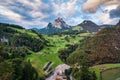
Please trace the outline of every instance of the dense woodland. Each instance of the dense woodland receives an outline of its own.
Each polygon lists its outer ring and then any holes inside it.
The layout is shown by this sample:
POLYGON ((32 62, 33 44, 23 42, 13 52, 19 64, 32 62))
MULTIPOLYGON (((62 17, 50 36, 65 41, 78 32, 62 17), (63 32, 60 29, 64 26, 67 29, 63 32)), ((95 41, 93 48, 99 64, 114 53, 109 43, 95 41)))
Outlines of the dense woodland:
POLYGON ((26 30, 23 28, 17 25, 6 24, 4 23, 0 23, 0 80, 41 80, 44 78, 40 78, 37 71, 36 70, 32 65, 30 61, 23 60, 26 56, 31 54, 33 50, 35 52, 36 52, 40 51, 43 47, 47 45, 48 41, 47 41, 42 37, 43 36, 39 34, 32 30, 26 30), (32 36, 33 34, 37 36, 32 36), (20 32, 22 31, 26 31, 24 32, 20 32), (20 29, 21 31, 19 31, 20 29))
POLYGON ((37 52, 41 50, 46 44, 47 46, 47 41, 42 37, 43 36, 37 33, 33 30, 25 30, 25 29, 21 27, 16 25, 17 26, 13 25, 13 26, 8 24, 2 23, 0 25, 0 31, 1 35, 0 33, 0 39, 3 41, 1 42, 5 42, 7 46, 13 47, 17 48, 25 46, 26 47, 30 50, 33 51, 37 52), (21 31, 23 30, 26 32, 21 32, 17 29, 21 29, 21 31), (36 37, 35 37, 31 34, 35 34, 38 36, 36 37))
MULTIPOLYGON (((37 72, 31 64, 30 61, 26 62, 25 60, 24 62, 24 57, 23 56, 19 56, 19 57, 14 55, 14 56, 10 54, 7 54, 9 53, 5 51, 5 49, 1 43, 0 44, 0 80, 40 80, 40 79, 37 72)), ((16 54, 20 55, 21 54, 20 52, 20 54, 16 52, 16 54)), ((27 53, 25 52, 24 52, 22 49, 23 52, 21 53, 27 53)))

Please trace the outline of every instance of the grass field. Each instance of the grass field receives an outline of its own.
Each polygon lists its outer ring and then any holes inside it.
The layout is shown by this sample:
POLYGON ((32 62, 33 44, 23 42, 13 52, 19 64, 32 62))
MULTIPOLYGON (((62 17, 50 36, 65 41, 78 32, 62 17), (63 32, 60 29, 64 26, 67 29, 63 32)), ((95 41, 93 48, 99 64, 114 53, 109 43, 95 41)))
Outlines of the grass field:
MULTIPOLYGON (((101 75, 100 77, 101 74, 100 73, 101 71, 99 70, 103 68, 107 69, 116 68, 120 68, 120 64, 102 64, 104 65, 99 65, 91 67, 90 69, 91 71, 95 71, 96 72, 97 80, 100 80, 101 75)), ((108 80, 109 80, 109 79, 108 78, 108 80)))
POLYGON ((43 75, 45 74, 43 70, 40 70, 38 69, 43 69, 43 67, 44 67, 46 63, 51 62, 53 63, 52 68, 53 69, 57 66, 63 63, 58 56, 59 55, 58 52, 59 50, 65 48, 67 44, 74 44, 80 42, 78 41, 83 39, 84 38, 79 36, 86 36, 90 34, 88 33, 84 33, 79 35, 74 35, 70 36, 66 35, 59 36, 60 35, 55 35, 47 36, 49 35, 44 35, 44 38, 50 42, 49 45, 53 45, 51 46, 47 46, 39 52, 35 53, 34 52, 30 55, 26 57, 26 60, 30 60, 33 66, 38 70, 39 70, 39 73, 39 74, 43 74, 43 75), (66 41, 65 38, 67 36, 69 40, 70 41, 66 41), (75 36, 74 38, 71 36, 75 36))
POLYGON ((33 32, 29 30, 21 29, 10 27, 8 27, 19 32, 20 33, 25 33, 33 37, 38 38, 40 37, 35 33, 33 33, 33 32))
POLYGON ((102 80, 120 80, 120 68, 115 68, 117 69, 112 69, 102 72, 102 80))

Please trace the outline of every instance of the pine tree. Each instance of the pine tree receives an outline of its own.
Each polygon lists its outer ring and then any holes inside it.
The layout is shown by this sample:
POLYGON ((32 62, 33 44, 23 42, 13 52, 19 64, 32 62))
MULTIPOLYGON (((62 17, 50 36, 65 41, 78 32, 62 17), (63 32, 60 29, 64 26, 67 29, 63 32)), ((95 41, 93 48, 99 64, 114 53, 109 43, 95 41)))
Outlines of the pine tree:
POLYGON ((30 62, 31 61, 28 61, 25 65, 24 70, 23 68, 23 73, 22 80, 38 80, 38 74, 34 68, 34 66, 33 68, 30 62))

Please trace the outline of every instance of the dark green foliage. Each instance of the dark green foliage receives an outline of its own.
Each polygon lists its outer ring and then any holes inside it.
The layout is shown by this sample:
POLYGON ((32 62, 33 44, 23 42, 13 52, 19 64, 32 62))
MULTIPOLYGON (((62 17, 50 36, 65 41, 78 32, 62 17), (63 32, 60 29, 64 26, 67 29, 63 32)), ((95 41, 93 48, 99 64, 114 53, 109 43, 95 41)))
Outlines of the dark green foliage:
POLYGON ((93 72, 89 71, 89 66, 87 62, 88 62, 86 56, 81 55, 80 57, 79 55, 80 61, 79 59, 77 63, 76 61, 76 65, 73 67, 72 71, 73 77, 77 80, 97 80, 95 72, 93 72))
POLYGON ((92 74, 92 80, 97 80, 97 77, 95 71, 93 71, 92 74))
POLYGON ((45 40, 42 35, 39 34, 35 32, 30 30, 26 30, 25 29, 21 27, 16 25, 12 25, 0 23, 0 80, 40 80, 44 79, 39 77, 37 72, 31 64, 29 60, 29 62, 27 62, 24 60, 27 55, 31 54, 32 51, 36 51, 35 52, 39 51, 49 42, 45 40), (25 30, 26 32, 21 32, 25 30))
POLYGON ((65 40, 68 42, 70 42, 68 35, 67 37, 66 35, 65 40))
POLYGON ((22 47, 6 47, 5 49, 8 53, 9 51, 9 57, 12 58, 21 58, 19 57, 23 58, 26 57, 26 56, 31 54, 31 52, 27 49, 28 48, 24 46, 22 47))
POLYGON ((72 68, 68 69, 66 69, 65 72, 66 77, 67 75, 67 80, 72 80, 70 78, 72 70, 72 68))
POLYGON ((8 26, 20 29, 24 29, 24 28, 18 25, 10 24, 4 23, 0 23, 0 26, 3 27, 7 27, 8 26))
POLYGON ((32 67, 31 63, 28 61, 25 65, 23 69, 23 71, 22 80, 38 80, 38 74, 36 70, 35 71, 34 67, 32 67))
POLYGON ((85 57, 85 53, 82 49, 81 51, 76 50, 76 51, 69 55, 69 57, 67 59, 67 63, 71 65, 73 65, 73 64, 78 66, 79 65, 83 65, 86 61, 87 63, 86 55, 85 57))
POLYGON ((29 48, 27 49, 29 49, 36 52, 41 50, 44 46, 45 45, 43 40, 38 39, 34 38, 33 39, 30 35, 24 34, 20 34, 19 36, 15 36, 13 41, 13 45, 18 47, 25 46, 29 48))
POLYGON ((14 70, 12 66, 12 63, 8 61, 3 61, 5 62, 0 62, 0 80, 13 80, 13 74, 14 70))
POLYGON ((14 73, 13 77, 13 80, 21 80, 23 72, 23 63, 21 62, 23 62, 20 58, 16 58, 12 60, 12 67, 14 70, 13 75, 14 73))
POLYGON ((5 52, 3 46, 1 42, 0 44, 0 61, 1 63, 4 59, 8 59, 9 57, 8 53, 5 52))
POLYGON ((40 80, 40 79, 37 72, 34 68, 34 66, 33 68, 30 62, 25 62, 20 58, 14 58, 16 59, 9 60, 5 60, 5 61, 0 63, 0 80, 40 80))
MULTIPOLYGON (((14 58, 10 59, 3 58, 5 57, 2 55, 0 55, 0 60, 2 59, 2 61, 0 61, 0 75, 0 80, 37 80, 38 79, 38 75, 36 71, 32 66, 30 62, 25 62, 23 58, 19 57, 20 58, 15 58, 18 56, 14 56, 14 58), (30 76, 30 78, 27 76, 27 79, 26 76, 27 75, 31 75, 30 76)), ((0 54, 5 54, 4 47, 5 46, 0 45, 0 54)), ((7 56, 10 57, 10 55, 7 56)))
POLYGON ((59 51, 58 54, 59 52, 59 56, 62 61, 66 63, 66 60, 73 51, 77 48, 78 44, 73 44, 75 45, 69 45, 69 47, 59 51))
POLYGON ((76 80, 97 80, 96 75, 94 72, 90 72, 88 68, 84 67, 79 68, 81 69, 76 68, 72 70, 74 71, 72 72, 73 76, 75 79, 76 80))
POLYGON ((45 45, 49 42, 45 40, 42 35, 39 34, 33 30, 26 30, 23 28, 19 26, 15 25, 6 24, 0 23, 0 34, 1 32, 0 36, 0 40, 3 39, 1 42, 2 42, 8 47, 12 47, 16 48, 25 46, 26 47, 31 50, 36 52, 41 50, 44 46, 47 46, 45 45), (27 32, 22 32, 24 33, 17 31, 18 30, 23 31, 21 30, 25 31, 27 32), (36 34, 36 37, 32 35, 29 34, 36 34))

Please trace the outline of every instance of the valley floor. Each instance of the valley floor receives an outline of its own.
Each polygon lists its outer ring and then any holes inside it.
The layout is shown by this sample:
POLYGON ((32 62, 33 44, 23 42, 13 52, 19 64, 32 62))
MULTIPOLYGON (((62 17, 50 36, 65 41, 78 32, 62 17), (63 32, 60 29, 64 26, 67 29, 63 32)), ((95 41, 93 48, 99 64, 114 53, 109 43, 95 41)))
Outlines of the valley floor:
POLYGON ((49 45, 51 46, 47 46, 45 47, 39 52, 38 53, 32 52, 32 54, 26 57, 26 60, 30 60, 32 64, 39 72, 38 72, 40 75, 40 77, 42 73, 42 77, 43 76, 47 74, 57 67, 58 65, 63 64, 63 63, 58 56, 58 54, 59 56, 58 51, 62 49, 67 48, 66 45, 72 45, 78 43, 80 43, 78 42, 84 38, 84 37, 89 35, 91 33, 81 33, 83 34, 73 35, 60 35, 62 36, 58 35, 44 35, 44 38, 50 42, 49 45), (49 72, 44 72, 43 67, 44 69, 44 67, 48 62, 52 62, 53 63, 50 69, 50 70, 47 71, 49 72), (66 36, 69 40, 68 42, 65 38, 66 36))

